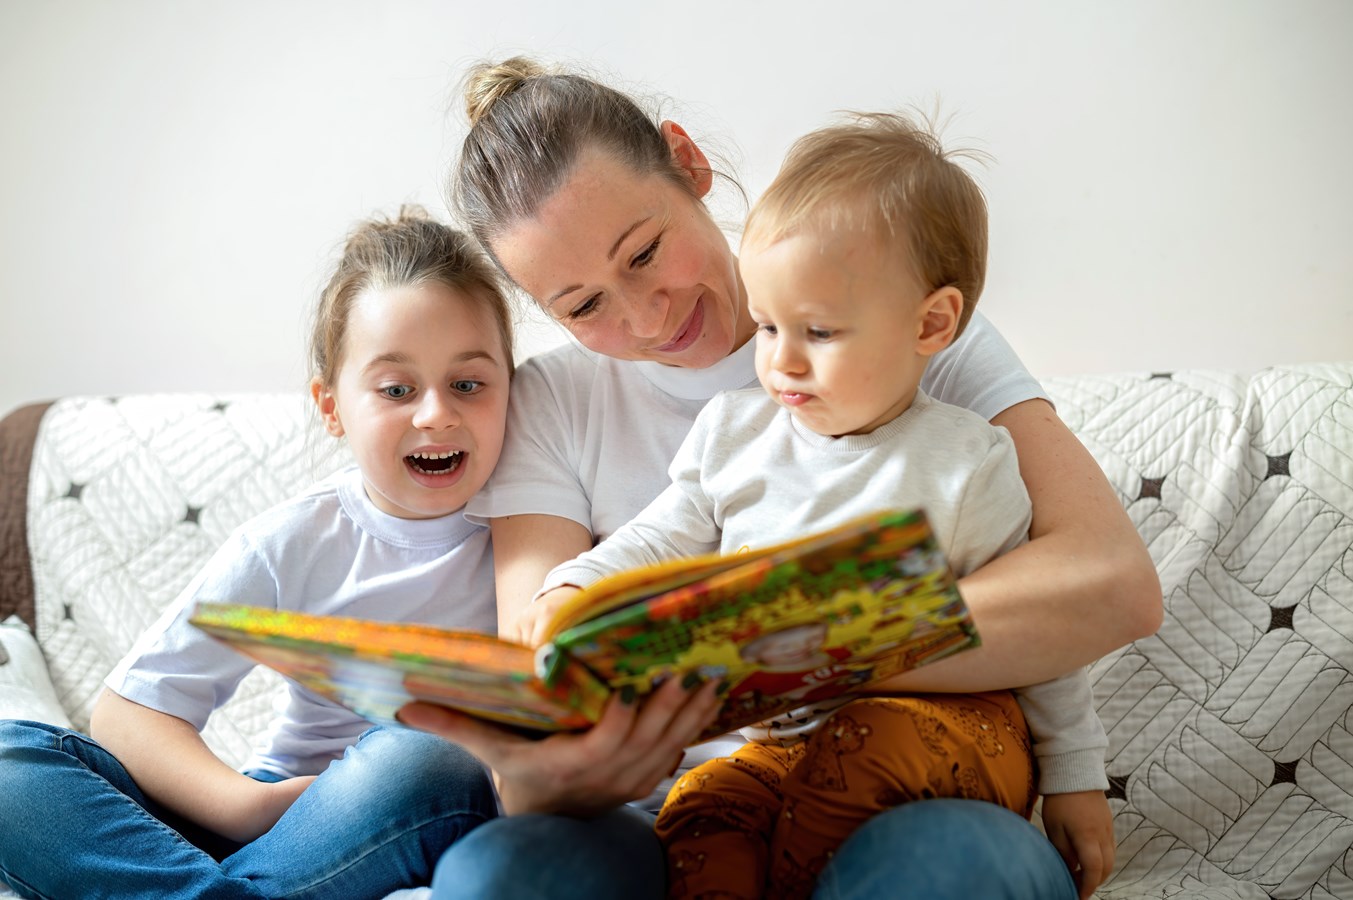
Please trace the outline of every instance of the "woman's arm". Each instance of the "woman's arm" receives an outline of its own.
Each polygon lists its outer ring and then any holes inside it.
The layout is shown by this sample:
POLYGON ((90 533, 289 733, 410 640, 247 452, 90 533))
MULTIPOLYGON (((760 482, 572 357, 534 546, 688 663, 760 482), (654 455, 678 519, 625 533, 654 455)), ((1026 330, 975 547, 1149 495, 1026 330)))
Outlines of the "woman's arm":
POLYGON ((1046 401, 1034 399, 1016 405, 995 416, 992 423, 1007 428, 1016 444, 1021 475, 1032 501, 1033 519, 1028 543, 996 559, 958 582, 983 639, 981 647, 890 680, 889 689, 944 691, 978 691, 1033 684, 1063 675, 1158 629, 1164 616, 1159 581, 1149 553, 1097 463, 1046 401))
POLYGON ((592 547, 592 536, 585 527, 570 519, 544 514, 501 516, 490 521, 493 545, 499 634, 505 638, 527 642, 532 634, 535 619, 549 611, 538 604, 530 607, 530 600, 541 587, 547 574, 557 565, 577 557, 592 547))
POLYGON ((192 725, 177 717, 145 707, 105 688, 92 713, 91 735, 119 761, 146 795, 165 807, 210 830, 243 844, 267 832, 313 780, 313 776, 291 778, 275 784, 260 782, 233 770, 213 754, 192 725))

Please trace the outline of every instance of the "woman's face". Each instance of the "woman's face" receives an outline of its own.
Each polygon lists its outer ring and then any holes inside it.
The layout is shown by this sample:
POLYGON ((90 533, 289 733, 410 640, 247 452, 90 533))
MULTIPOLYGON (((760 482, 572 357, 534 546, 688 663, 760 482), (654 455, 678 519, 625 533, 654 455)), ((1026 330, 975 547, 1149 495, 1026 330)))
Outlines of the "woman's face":
POLYGON ((701 201, 668 178, 655 174, 640 175, 600 151, 583 155, 574 171, 532 219, 516 223, 492 242, 492 249, 512 279, 588 349, 621 360, 648 360, 679 367, 702 368, 718 363, 756 331, 747 314, 735 256, 701 201))

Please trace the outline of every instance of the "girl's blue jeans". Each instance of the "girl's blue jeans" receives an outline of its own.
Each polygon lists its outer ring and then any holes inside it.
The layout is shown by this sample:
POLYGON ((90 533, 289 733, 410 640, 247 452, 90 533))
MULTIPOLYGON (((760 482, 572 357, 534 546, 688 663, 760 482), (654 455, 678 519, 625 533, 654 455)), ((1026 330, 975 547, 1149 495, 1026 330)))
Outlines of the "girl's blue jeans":
MULTIPOLYGON (((0 879, 23 898, 68 898, 94 896, 188 898, 379 898, 399 888, 427 884, 439 857, 448 847, 496 814, 496 799, 483 765, 459 747, 422 732, 373 728, 329 766, 266 834, 242 846, 181 820, 147 798, 111 754, 82 734, 37 722, 0 720, 0 879)), ((279 781, 272 773, 249 772, 256 780, 279 781)))
MULTIPOLYGON (((905 803, 873 818, 848 838, 820 876, 814 900, 874 900, 883 896, 923 900, 1075 900, 1077 892, 1068 869, 1052 845, 1029 822, 999 806, 975 800, 939 799, 905 803)), ((559 898, 598 900, 658 900, 665 895, 665 859, 653 831, 653 815, 627 807, 591 821, 543 814, 497 818, 451 848, 440 861, 433 884, 435 900, 508 897, 520 900, 559 898)))

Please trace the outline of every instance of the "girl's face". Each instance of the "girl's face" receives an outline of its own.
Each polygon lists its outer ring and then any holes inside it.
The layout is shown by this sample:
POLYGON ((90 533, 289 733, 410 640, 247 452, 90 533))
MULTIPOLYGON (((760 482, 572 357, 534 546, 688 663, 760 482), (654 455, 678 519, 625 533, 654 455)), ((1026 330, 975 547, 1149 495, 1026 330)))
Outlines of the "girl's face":
POLYGON ((503 442, 509 379, 505 350, 492 316, 483 304, 437 281, 363 293, 351 307, 343 351, 334 386, 312 383, 312 392, 330 434, 346 437, 363 475, 368 496, 376 507, 393 516, 412 519, 440 517, 458 510, 483 486, 496 465, 503 442))
MULTIPOLYGON (((537 301, 541 308, 589 349, 615 359, 652 361, 674 366, 704 369, 727 356, 755 332, 748 318, 735 257, 702 202, 669 179, 656 174, 640 175, 602 152, 585 153, 573 173, 532 219, 516 223, 491 244, 510 277, 537 301)), ((703 194, 709 184, 696 179, 697 190, 703 194)))

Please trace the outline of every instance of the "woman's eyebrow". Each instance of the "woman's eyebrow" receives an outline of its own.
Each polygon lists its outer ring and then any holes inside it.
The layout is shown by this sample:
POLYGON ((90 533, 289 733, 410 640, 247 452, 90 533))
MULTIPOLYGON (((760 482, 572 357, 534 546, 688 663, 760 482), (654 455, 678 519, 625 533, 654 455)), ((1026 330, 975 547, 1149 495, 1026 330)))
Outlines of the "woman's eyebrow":
POLYGON ((607 256, 607 261, 613 261, 620 247, 629 236, 638 228, 650 220, 653 216, 649 215, 639 220, 634 223, 621 234, 610 250, 607 256))
MULTIPOLYGON (((651 215, 640 219, 631 225, 620 235, 607 254, 607 261, 614 261, 620 247, 633 232, 652 219, 651 215)), ((582 284, 574 284, 563 288, 546 299, 543 305, 547 309, 565 295, 582 288, 582 284)))

